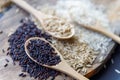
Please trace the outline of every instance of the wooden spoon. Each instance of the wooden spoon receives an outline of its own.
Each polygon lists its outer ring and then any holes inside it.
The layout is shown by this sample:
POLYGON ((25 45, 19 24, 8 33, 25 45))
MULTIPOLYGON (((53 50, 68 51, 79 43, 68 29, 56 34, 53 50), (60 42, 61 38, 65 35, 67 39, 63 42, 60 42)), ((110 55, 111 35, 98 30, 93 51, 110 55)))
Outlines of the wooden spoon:
MULTIPOLYGON (((100 33, 112 39, 118 43, 120 44, 120 37, 117 35, 111 32, 106 30, 105 28, 99 26, 102 26, 97 22, 99 24, 91 26, 83 24, 73 19, 75 18, 70 14, 73 21, 74 20, 77 24, 82 25, 80 26, 90 30, 100 33)), ((120 9, 120 5, 117 5, 116 7, 109 11, 113 13, 112 14, 111 13, 109 14, 110 18, 110 21, 113 22, 113 18, 114 18, 114 22, 116 20, 115 17, 113 17, 113 14, 115 15, 116 11, 114 11, 120 9)), ((116 16, 116 18, 117 18, 117 17, 116 16)))
MULTIPOLYGON (((47 32, 54 37, 60 39, 68 39, 72 37, 74 35, 75 31, 73 25, 69 24, 71 23, 64 22, 66 23, 70 25, 71 26, 67 26, 70 28, 70 34, 66 36, 67 35, 63 36, 61 36, 64 35, 64 33, 61 35, 58 34, 57 36, 55 33, 55 32, 53 32, 49 30, 45 27, 48 25, 45 23, 46 20, 51 18, 52 19, 60 21, 58 20, 60 19, 64 20, 61 18, 59 18, 55 16, 47 15, 39 11, 38 11, 32 7, 27 3, 23 0, 10 0, 21 7, 30 13, 34 16, 35 16, 37 20, 41 23, 41 25, 46 32, 47 32)), ((57 32, 57 30, 56 33, 62 32, 61 31, 61 30, 57 32)), ((64 30, 62 31, 65 31, 65 27, 64 30)), ((58 28, 60 28, 59 25, 58 28)), ((53 21, 53 23, 54 23, 54 22, 53 21)), ((59 24, 59 23, 58 22, 58 24, 59 24)), ((66 30, 66 32, 67 32, 67 31, 66 30)))
POLYGON ((74 70, 74 69, 70 67, 62 57, 62 56, 58 50, 50 43, 44 39, 42 38, 37 37, 33 37, 31 38, 30 38, 26 41, 24 46, 25 48, 26 53, 30 59, 37 63, 37 64, 41 65, 45 67, 51 68, 62 72, 65 73, 70 76, 78 80, 90 80, 88 79, 79 73, 74 70), (38 40, 39 39, 47 43, 53 48, 54 48, 54 49, 59 56, 60 56, 61 62, 56 65, 52 66, 45 65, 41 64, 38 62, 36 61, 38 60, 36 60, 30 56, 29 52, 27 48, 28 43, 29 45, 30 40, 36 40, 37 39, 38 40))

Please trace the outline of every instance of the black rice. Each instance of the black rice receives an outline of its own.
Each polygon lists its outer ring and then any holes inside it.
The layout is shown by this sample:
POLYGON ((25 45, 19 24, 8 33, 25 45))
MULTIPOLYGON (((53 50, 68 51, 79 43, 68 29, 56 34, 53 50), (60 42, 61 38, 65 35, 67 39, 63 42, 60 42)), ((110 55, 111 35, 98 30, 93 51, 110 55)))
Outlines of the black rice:
POLYGON ((54 77, 58 75, 60 73, 56 71, 45 67, 41 66, 34 62, 27 56, 24 48, 24 44, 27 39, 31 37, 41 37, 49 41, 51 38, 51 36, 37 28, 33 21, 32 21, 28 19, 29 20, 21 20, 21 24, 17 30, 11 35, 8 41, 10 46, 9 47, 8 53, 6 54, 9 54, 13 60, 14 61, 18 61, 20 66, 22 67, 22 71, 25 72, 29 73, 30 76, 36 78, 38 78, 42 80, 42 79, 46 79, 50 77, 50 76, 54 77))
POLYGON ((9 64, 5 64, 4 67, 7 67, 8 65, 9 64))
POLYGON ((0 31, 0 34, 4 33, 2 32, 4 31, 0 31))
POLYGON ((48 43, 44 41, 39 39, 34 39, 36 40, 30 40, 27 46, 27 48, 31 57, 39 63, 42 64, 49 65, 50 66, 55 65, 59 63, 61 61, 60 56, 58 56, 53 47, 48 43))
POLYGON ((2 49, 2 52, 5 53, 5 51, 6 50, 2 49))
POLYGON ((19 76, 22 77, 26 77, 26 74, 22 73, 20 73, 19 76))
POLYGON ((6 59, 5 58, 6 62, 10 62, 8 61, 10 60, 6 59))

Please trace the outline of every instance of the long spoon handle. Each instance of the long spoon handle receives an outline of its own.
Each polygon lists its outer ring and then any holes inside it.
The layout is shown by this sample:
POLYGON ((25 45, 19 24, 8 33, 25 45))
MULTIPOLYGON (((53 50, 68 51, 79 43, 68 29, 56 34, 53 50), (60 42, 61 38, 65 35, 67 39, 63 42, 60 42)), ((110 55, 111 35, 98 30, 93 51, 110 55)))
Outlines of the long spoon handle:
POLYGON ((92 30, 96 32, 98 32, 106 36, 111 38, 115 41, 120 44, 120 37, 113 33, 104 29, 105 28, 100 27, 96 27, 88 26, 80 24, 81 25, 86 28, 92 30))
MULTIPOLYGON (((11 0, 13 3, 17 4, 19 6, 30 13, 33 14, 34 16, 38 16, 37 13, 38 13, 38 11, 29 5, 28 3, 26 3, 24 0, 11 0)), ((39 12, 39 16, 41 16, 42 14, 41 12, 39 12), (41 15, 40 14, 41 14, 41 15)))
POLYGON ((72 68, 64 61, 61 62, 57 65, 56 66, 52 66, 50 67, 63 72, 74 78, 78 80, 90 80, 79 73, 77 72, 72 68))

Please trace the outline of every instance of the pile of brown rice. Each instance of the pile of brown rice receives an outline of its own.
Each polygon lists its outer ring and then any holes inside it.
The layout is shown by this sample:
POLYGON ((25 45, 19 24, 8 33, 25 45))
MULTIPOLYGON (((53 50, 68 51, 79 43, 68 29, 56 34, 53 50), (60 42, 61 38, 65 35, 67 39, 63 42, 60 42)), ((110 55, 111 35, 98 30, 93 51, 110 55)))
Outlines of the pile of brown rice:
POLYGON ((71 29, 73 26, 69 23, 63 19, 62 18, 54 17, 49 17, 51 18, 46 18, 45 21, 46 26, 45 27, 47 31, 52 32, 51 34, 55 35, 59 37, 65 37, 70 36, 72 32, 71 33, 71 29))

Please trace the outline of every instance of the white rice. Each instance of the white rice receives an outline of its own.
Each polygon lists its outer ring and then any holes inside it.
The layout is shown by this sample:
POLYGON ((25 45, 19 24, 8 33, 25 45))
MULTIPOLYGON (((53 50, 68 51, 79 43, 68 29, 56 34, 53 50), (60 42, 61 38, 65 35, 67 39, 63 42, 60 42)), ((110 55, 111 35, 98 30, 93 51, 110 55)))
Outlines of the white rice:
MULTIPOLYGON (((91 0, 75 0, 77 1, 71 0, 59 0, 56 5, 55 7, 56 11, 56 14, 63 17, 68 19, 69 21, 73 21, 73 20, 79 22, 83 24, 94 25, 95 25, 96 21, 99 21, 102 26, 100 27, 104 27, 107 30, 114 32, 111 28, 109 24, 109 21, 106 14, 103 11, 103 7, 102 9, 100 8, 96 8, 99 6, 96 6, 89 1, 91 0), (74 19, 71 19, 70 15, 71 16, 72 14, 73 18, 74 19)), ((109 44, 109 43, 113 40, 102 35, 95 32, 90 31, 83 28, 81 28, 79 24, 80 29, 79 32, 80 33, 82 33, 82 37, 79 40, 82 42, 88 43, 90 47, 91 47, 95 50, 100 51, 100 53, 104 53, 106 52, 108 48, 107 48, 109 44)))

